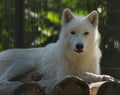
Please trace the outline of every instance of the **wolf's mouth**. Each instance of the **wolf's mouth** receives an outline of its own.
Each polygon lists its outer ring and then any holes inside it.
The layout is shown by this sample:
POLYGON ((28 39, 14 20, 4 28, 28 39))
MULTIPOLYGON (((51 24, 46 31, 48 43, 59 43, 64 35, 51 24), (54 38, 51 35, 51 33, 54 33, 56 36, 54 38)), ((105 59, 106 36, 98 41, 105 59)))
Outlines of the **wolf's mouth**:
POLYGON ((81 50, 73 50, 78 53, 82 53, 84 51, 80 49, 81 50))

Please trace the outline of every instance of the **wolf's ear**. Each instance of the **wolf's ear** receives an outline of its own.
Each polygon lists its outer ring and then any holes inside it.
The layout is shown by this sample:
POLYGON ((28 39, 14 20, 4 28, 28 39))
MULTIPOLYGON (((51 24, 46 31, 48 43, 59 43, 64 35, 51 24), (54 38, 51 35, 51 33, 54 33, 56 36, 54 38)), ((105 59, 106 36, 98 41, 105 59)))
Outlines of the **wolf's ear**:
POLYGON ((74 16, 70 9, 66 8, 63 12, 62 17, 62 24, 64 25, 70 22, 74 17, 74 16))
POLYGON ((98 15, 97 11, 93 11, 87 16, 89 17, 87 17, 90 22, 93 26, 96 26, 98 23, 98 15))

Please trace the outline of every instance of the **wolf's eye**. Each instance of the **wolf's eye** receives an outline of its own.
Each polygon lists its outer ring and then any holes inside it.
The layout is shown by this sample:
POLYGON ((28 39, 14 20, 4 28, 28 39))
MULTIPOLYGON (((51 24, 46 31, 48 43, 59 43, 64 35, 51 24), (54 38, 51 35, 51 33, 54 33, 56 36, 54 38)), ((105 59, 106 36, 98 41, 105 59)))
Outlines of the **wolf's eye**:
POLYGON ((74 35, 75 33, 75 31, 71 31, 70 33, 74 35))
POLYGON ((84 35, 89 35, 89 32, 84 32, 84 35))

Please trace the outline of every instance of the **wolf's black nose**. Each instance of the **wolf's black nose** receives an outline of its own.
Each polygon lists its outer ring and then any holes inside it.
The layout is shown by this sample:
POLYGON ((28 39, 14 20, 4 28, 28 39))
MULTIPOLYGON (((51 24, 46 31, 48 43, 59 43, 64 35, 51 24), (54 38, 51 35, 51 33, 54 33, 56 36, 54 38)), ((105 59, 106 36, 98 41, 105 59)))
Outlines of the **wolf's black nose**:
POLYGON ((84 46, 82 45, 84 44, 78 43, 76 45, 76 49, 81 50, 82 50, 84 46))

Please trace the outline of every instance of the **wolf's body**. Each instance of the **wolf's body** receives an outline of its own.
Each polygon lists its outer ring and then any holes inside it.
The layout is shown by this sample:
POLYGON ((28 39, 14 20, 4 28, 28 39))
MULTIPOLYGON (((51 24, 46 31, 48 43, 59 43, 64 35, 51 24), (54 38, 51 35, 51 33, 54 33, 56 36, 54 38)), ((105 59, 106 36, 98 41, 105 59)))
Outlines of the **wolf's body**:
MULTIPOLYGON (((33 69, 41 74, 43 74, 43 76, 41 80, 46 80, 59 78, 71 75, 78 76, 83 73, 88 72, 94 73, 96 74, 100 74, 100 68, 99 64, 101 56, 101 52, 99 48, 99 44, 98 27, 98 15, 96 11, 91 12, 88 16, 80 17, 74 16, 72 12, 68 9, 65 9, 63 13, 62 20, 62 26, 61 33, 57 42, 49 44, 45 47, 40 48, 22 49, 13 49, 4 51, 0 53, 0 75, 1 83, 5 83, 1 81, 8 81, 20 75, 33 69)), ((26 80, 30 80, 30 77, 27 77, 21 81, 26 82, 28 81, 26 80)))

